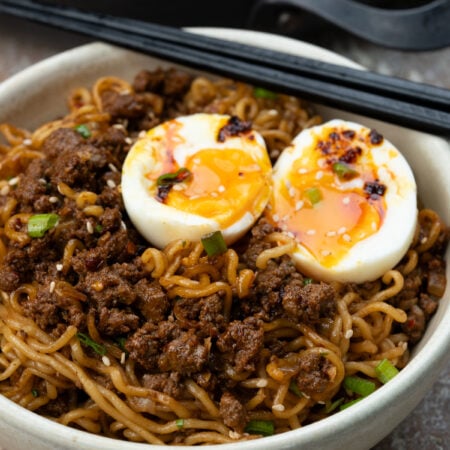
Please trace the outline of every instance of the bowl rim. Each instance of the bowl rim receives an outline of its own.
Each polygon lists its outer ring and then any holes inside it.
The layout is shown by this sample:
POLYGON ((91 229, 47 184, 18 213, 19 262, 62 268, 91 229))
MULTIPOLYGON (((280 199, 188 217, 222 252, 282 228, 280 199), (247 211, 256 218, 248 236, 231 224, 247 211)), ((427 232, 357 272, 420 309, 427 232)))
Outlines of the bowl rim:
MULTIPOLYGON (((372 417, 382 415, 387 406, 406 398, 418 379, 422 381, 422 391, 428 389, 435 380, 447 359, 450 351, 450 333, 447 327, 447 333, 433 333, 419 352, 420 362, 414 357, 403 370, 388 384, 383 386, 361 402, 350 408, 300 429, 265 438, 229 444, 220 444, 220 448, 234 450, 238 447, 244 450, 256 450, 272 443, 286 449, 295 441, 296 445, 306 445, 317 441, 324 442, 335 439, 337 433, 346 433, 350 429, 361 425, 372 417), (434 373, 430 374, 430 366, 434 373)), ((23 408, 0 395, 0 419, 20 429, 26 423, 27 431, 35 437, 52 435, 56 437, 63 432, 66 440, 88 448, 133 449, 139 450, 164 447, 115 440, 68 427, 49 420, 23 408)), ((128 51, 107 44, 95 42, 77 47, 55 55, 35 64, 6 80, 0 84, 0 104, 11 97, 11 93, 39 80, 50 74, 55 66, 76 66, 78 61, 111 52, 122 51, 127 55, 128 51)), ((298 53, 306 48, 309 52, 313 51, 315 56, 334 59, 338 63, 361 67, 351 61, 328 50, 296 40, 267 33, 229 29, 205 28, 198 32, 213 33, 220 37, 234 39, 239 35, 242 39, 256 44, 261 37, 263 45, 268 40, 279 49, 295 49, 298 53)), ((441 319, 442 323, 438 328, 442 331, 445 323, 450 323, 450 307, 448 307, 441 319)), ((395 421, 389 419, 386 424, 386 434, 396 426, 403 417, 395 421)), ((206 445, 205 450, 218 449, 217 445, 206 445)), ((171 446, 172 448, 185 449, 187 446, 171 446)), ((413 401, 414 407, 422 397, 413 401)), ((368 440, 368 444, 375 443, 368 440)))

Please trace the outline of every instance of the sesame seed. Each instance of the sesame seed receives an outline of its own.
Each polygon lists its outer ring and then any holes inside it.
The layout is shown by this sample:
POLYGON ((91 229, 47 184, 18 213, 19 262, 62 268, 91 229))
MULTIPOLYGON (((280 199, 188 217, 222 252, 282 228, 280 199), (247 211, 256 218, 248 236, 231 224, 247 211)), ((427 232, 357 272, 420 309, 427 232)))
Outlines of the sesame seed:
POLYGON ((32 143, 31 139, 24 139, 22 143, 27 146, 31 145, 32 143))
POLYGON ((408 343, 406 342, 402 342, 401 345, 404 351, 406 351, 408 347, 408 343))
POLYGON ((331 255, 331 251, 327 250, 322 250, 321 253, 321 255, 327 257, 325 256, 329 256, 331 255))
POLYGON ((126 144, 131 145, 133 141, 132 140, 130 137, 126 137, 124 140, 126 144))
POLYGON ((420 241, 421 244, 425 244, 427 242, 428 238, 427 237, 423 237, 420 241))
POLYGON ((56 263, 56 270, 58 271, 62 271, 63 267, 63 264, 58 263, 57 265, 56 263))
POLYGON ((353 335, 353 331, 354 330, 350 329, 346 331, 345 336, 346 339, 350 339, 353 335))
POLYGON ((318 180, 322 179, 322 178, 324 174, 323 171, 322 172, 321 170, 317 172, 315 177, 317 181, 318 180))
POLYGON ((142 130, 138 135, 139 138, 142 138, 146 136, 146 131, 142 130))
POLYGON ((105 366, 110 366, 111 364, 111 363, 110 359, 106 356, 102 356, 102 361, 105 366))
POLYGON ((310 230, 307 230, 306 234, 311 236, 316 234, 316 230, 312 229, 308 229, 310 230))
POLYGON ((349 236, 346 232, 344 235, 343 233, 343 237, 344 241, 349 242, 351 242, 351 239, 350 234, 349 236))
POLYGON ((13 177, 15 178, 11 178, 8 182, 8 183, 10 186, 14 186, 18 184, 19 180, 19 177, 13 177))
POLYGON ((296 190, 294 187, 290 187, 288 193, 289 191, 289 196, 293 198, 295 196, 296 190))
POLYGON ((372 230, 376 231, 377 227, 377 226, 376 222, 373 221, 371 225, 372 226, 372 230))
POLYGON ((326 404, 325 401, 320 400, 316 402, 321 405, 325 405, 326 404))
POLYGON ((273 220, 276 222, 280 221, 279 220, 279 216, 276 214, 273 215, 273 220))
POLYGON ((281 404, 274 404, 272 407, 272 409, 276 411, 283 412, 285 410, 285 406, 281 404))
POLYGON ((194 164, 199 165, 201 162, 200 158, 194 158, 193 161, 194 164))
POLYGON ((304 201, 300 201, 302 200, 298 201, 297 201, 295 205, 295 210, 297 211, 303 208, 304 204, 304 201))
POLYGON ((121 221, 121 227, 123 230, 127 230, 127 227, 124 221, 121 221))
POLYGON ((218 191, 221 193, 225 192, 226 189, 225 188, 223 185, 221 185, 218 187, 218 191))
POLYGON ((50 198, 48 199, 50 203, 57 203, 59 199, 57 198, 59 197, 54 196, 50 196, 52 197, 48 197, 50 198))
POLYGON ((91 222, 89 221, 86 222, 86 227, 89 234, 93 234, 94 232, 94 228, 91 222))
POLYGON ((267 111, 267 115, 268 114, 272 116, 274 116, 278 115, 278 111, 275 109, 269 109, 271 110, 267 111))
POLYGON ((345 227, 341 227, 340 229, 339 227, 338 234, 340 235, 344 234, 347 230, 347 228, 345 227))
POLYGON ((121 354, 120 362, 121 364, 125 364, 126 358, 126 354, 127 353, 123 352, 121 354))
POLYGON ((327 232, 326 231, 326 236, 329 237, 333 237, 337 235, 337 232, 332 230, 331 230, 327 232))
POLYGON ((52 293, 53 293, 54 289, 55 289, 55 285, 56 285, 55 281, 51 281, 49 287, 49 292, 52 293))
POLYGON ((229 437, 234 440, 237 440, 241 438, 241 434, 240 434, 237 432, 230 430, 229 433, 229 437))
POLYGON ((258 388, 262 388, 267 387, 268 383, 269 382, 265 379, 261 379, 257 381, 256 385, 258 388))
POLYGON ((350 197, 344 197, 342 201, 344 203, 342 204, 348 205, 350 202, 350 197))
POLYGON ((115 182, 113 181, 115 180, 109 179, 108 178, 107 183, 108 187, 113 188, 115 188, 117 186, 115 182))
POLYGON ((6 186, 3 186, 0 192, 1 195, 4 196, 8 195, 10 191, 10 187, 8 185, 4 185, 6 186))
POLYGON ((180 184, 176 184, 172 186, 172 190, 176 191, 180 191, 184 190, 185 186, 181 183, 180 184))
POLYGON ((300 168, 299 170, 298 168, 298 173, 301 174, 305 174, 309 171, 305 168, 300 168))
POLYGON ((118 123, 115 124, 111 126, 114 128, 119 129, 124 129, 126 128, 122 125, 124 124, 118 123))
POLYGON ((114 164, 110 163, 109 162, 108 166, 112 172, 118 172, 118 170, 116 166, 114 164))
POLYGON ((212 197, 217 198, 219 194, 216 192, 211 192, 210 195, 212 197))
POLYGON ((321 168, 325 168, 327 165, 326 159, 322 158, 320 158, 317 162, 318 166, 321 168))
POLYGON ((285 185, 287 187, 285 188, 289 190, 292 186, 291 182, 289 181, 291 180, 285 180, 285 185))

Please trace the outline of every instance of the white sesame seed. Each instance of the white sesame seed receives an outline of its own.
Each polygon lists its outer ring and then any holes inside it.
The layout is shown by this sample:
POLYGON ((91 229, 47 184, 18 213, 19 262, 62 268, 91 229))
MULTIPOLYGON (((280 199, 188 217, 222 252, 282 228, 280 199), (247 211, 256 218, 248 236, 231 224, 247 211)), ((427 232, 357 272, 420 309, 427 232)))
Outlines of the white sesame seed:
POLYGON ((285 183, 286 189, 288 189, 289 190, 292 186, 291 182, 289 182, 291 181, 287 179, 286 181, 285 179, 285 183))
POLYGON ((121 354, 120 362, 121 364, 125 364, 126 358, 126 354, 127 353, 123 352, 121 354))
POLYGON ((221 193, 225 192, 226 189, 225 188, 223 185, 221 185, 218 187, 218 191, 221 193))
POLYGON ((279 216, 276 214, 273 215, 273 220, 276 222, 280 221, 279 220, 279 216))
POLYGON ((317 403, 321 405, 325 405, 326 404, 325 401, 319 400, 321 401, 317 401, 317 403))
POLYGON ((19 180, 19 177, 13 177, 15 178, 11 178, 8 182, 8 183, 10 186, 14 186, 18 184, 19 180))
POLYGON ((31 139, 24 139, 22 143, 27 146, 31 145, 32 143, 31 139))
POLYGON ((200 158, 194 158, 193 161, 194 164, 199 165, 201 162, 200 158))
POLYGON ((423 237, 420 241, 421 244, 425 244, 427 242, 428 238, 427 237, 423 237))
POLYGON ((305 202, 300 200, 296 202, 295 206, 295 210, 297 211, 303 208, 304 204, 304 203, 305 202))
POLYGON ((59 199, 57 198, 59 197, 54 196, 50 196, 52 197, 48 197, 50 198, 48 199, 50 203, 57 203, 59 199))
POLYGON ((338 234, 340 235, 344 234, 347 230, 347 228, 345 227, 341 227, 340 229, 339 227, 338 234))
POLYGON ((256 385, 258 388, 262 388, 267 387, 268 383, 269 382, 265 379, 261 379, 257 381, 256 385))
POLYGON ((290 187, 288 192, 290 197, 293 198, 295 196, 296 190, 294 187, 290 187))
POLYGON ((350 339, 353 335, 353 331, 354 330, 350 329, 346 331, 345 336, 346 339, 350 339))
POLYGON ((112 172, 118 172, 118 170, 116 166, 114 164, 110 163, 109 162, 108 166, 112 172))
POLYGON ((377 229, 377 226, 376 222, 373 221, 371 224, 373 232, 374 231, 378 230, 377 229))
POLYGON ((350 202, 350 197, 344 197, 342 201, 344 203, 342 204, 348 205, 350 202))
POLYGON ((146 136, 146 131, 142 130, 138 135, 139 138, 142 138, 146 136))
POLYGON ((272 410, 279 411, 279 412, 283 412, 285 410, 285 406, 281 404, 275 404, 272 406, 272 410))
POLYGON ((310 230, 307 230, 306 234, 311 236, 316 234, 316 230, 312 229, 308 229, 310 230))
POLYGON ((4 196, 8 195, 10 191, 10 187, 8 185, 4 185, 6 186, 3 186, 0 192, 1 195, 4 196))
POLYGON ((108 187, 113 188, 115 188, 117 186, 115 182, 113 181, 115 180, 109 179, 108 179, 106 183, 107 183, 108 187))
POLYGON ((325 168, 327 165, 326 159, 322 158, 320 158, 317 162, 318 166, 321 168, 325 168))
POLYGON ((325 256, 329 256, 331 255, 331 251, 327 250, 322 250, 321 253, 321 255, 327 257, 325 256))
POLYGON ((124 124, 118 123, 115 124, 111 127, 118 129, 124 129, 126 128, 122 125, 124 124))
POLYGON ((133 141, 132 140, 130 137, 126 137, 124 140, 126 144, 131 145, 133 141))
POLYGON ((269 109, 271 110, 267 111, 268 114, 272 116, 274 116, 278 115, 278 111, 275 109, 269 109))
POLYGON ((241 438, 241 434, 240 434, 237 432, 230 430, 229 433, 229 437, 234 440, 237 440, 241 438))
POLYGON ((179 183, 181 184, 176 184, 172 186, 172 190, 177 191, 181 191, 185 189, 185 185, 184 187, 183 183, 179 183))
POLYGON ((211 192, 210 195, 212 197, 217 198, 219 194, 216 192, 211 192))
POLYGON ((326 236, 329 237, 333 237, 337 235, 337 232, 333 230, 329 230, 331 231, 326 232, 326 236))
POLYGON ((323 176, 324 175, 323 170, 322 172, 321 170, 317 172, 315 176, 316 180, 320 180, 323 176))
POLYGON ((305 168, 300 168, 299 170, 298 168, 298 173, 301 174, 305 174, 309 171, 305 168))
POLYGON ((351 242, 351 239, 350 234, 349 236, 346 232, 344 235, 343 233, 343 237, 344 241, 349 242, 351 242))
POLYGON ((89 221, 86 222, 86 227, 89 234, 93 234, 94 232, 94 228, 91 222, 89 221))
POLYGON ((406 342, 402 342, 401 344, 402 348, 406 351, 408 347, 408 343, 406 342))
POLYGON ((102 356, 102 361, 105 366, 110 366, 111 364, 111 363, 110 359, 106 356, 102 356))
POLYGON ((46 185, 47 183, 47 182, 45 178, 39 178, 39 180, 38 180, 41 184, 46 185))
POLYGON ((55 281, 51 281, 49 287, 49 292, 52 293, 53 293, 54 289, 55 289, 55 285, 56 285, 55 281))
POLYGON ((121 227, 123 230, 127 230, 127 227, 124 221, 121 221, 121 227))
POLYGON ((63 267, 63 264, 59 263, 57 264, 56 265, 56 270, 58 271, 62 271, 63 267))

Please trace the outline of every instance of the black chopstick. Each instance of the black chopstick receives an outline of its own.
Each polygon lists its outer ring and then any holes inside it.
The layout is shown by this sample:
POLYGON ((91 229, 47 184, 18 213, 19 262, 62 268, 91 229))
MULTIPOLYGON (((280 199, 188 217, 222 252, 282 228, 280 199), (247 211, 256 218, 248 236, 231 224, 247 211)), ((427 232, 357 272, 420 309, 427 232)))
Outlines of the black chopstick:
MULTIPOLYGON (((0 0, 0 11, 67 30, 74 31, 173 61, 295 95, 300 95, 307 99, 385 120, 409 127, 445 134, 450 134, 450 115, 445 101, 435 102, 436 90, 449 95, 447 90, 432 87, 428 102, 422 101, 413 94, 400 93, 396 99, 393 94, 381 95, 380 88, 376 91, 370 84, 363 80, 357 83, 351 82, 338 71, 341 67, 317 62, 280 53, 206 37, 176 29, 133 20, 83 12, 68 8, 44 5, 25 0, 0 0), (308 72, 294 69, 305 61, 309 62, 308 72), (290 60, 290 67, 281 66, 282 60, 290 60), (267 64, 268 57, 277 63, 267 64), (346 83, 337 84, 344 78, 346 83), (264 51, 264 59, 260 54, 264 51)), ((404 80, 394 79, 395 83, 389 84, 391 91, 396 89, 394 84, 404 80)), ((365 73, 361 71, 348 70, 352 76, 365 73)), ((407 91, 411 92, 411 85, 416 89, 416 83, 408 82, 407 91)), ((384 83, 391 78, 383 77, 384 83)), ((446 98, 440 94, 439 99, 446 98)))

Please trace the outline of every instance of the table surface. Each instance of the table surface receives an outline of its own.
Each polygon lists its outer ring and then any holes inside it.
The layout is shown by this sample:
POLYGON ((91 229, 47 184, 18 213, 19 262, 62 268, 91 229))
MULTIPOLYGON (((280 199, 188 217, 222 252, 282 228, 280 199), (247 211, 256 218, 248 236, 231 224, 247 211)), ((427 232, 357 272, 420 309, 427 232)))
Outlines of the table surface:
MULTIPOLYGON (((379 47, 343 33, 331 36, 327 34, 316 38, 315 43, 348 57, 374 71, 450 88, 450 48, 426 52, 404 52, 379 47)), ((413 412, 388 436, 373 448, 373 450, 409 450, 413 449, 436 450, 449 448, 450 434, 450 358, 433 388, 413 412)), ((91 39, 0 15, 0 82, 36 62, 65 50, 90 42, 91 39)))

